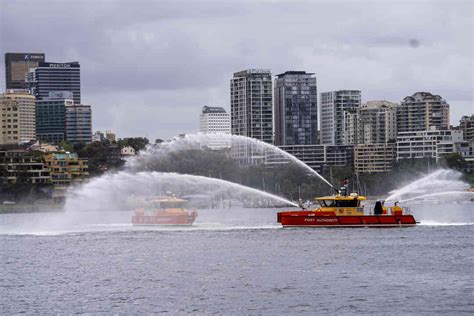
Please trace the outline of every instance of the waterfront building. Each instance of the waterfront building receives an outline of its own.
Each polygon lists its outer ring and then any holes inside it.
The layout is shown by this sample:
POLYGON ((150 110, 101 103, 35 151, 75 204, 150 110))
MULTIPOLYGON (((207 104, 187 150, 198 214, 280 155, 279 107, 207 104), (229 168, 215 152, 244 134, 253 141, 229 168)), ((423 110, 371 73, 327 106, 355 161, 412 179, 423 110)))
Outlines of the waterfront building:
POLYGON ((340 145, 344 145, 345 141, 344 137, 346 129, 346 113, 349 111, 353 111, 361 107, 361 92, 358 90, 337 90, 339 91, 325 92, 321 93, 320 113, 321 125, 321 130, 320 134, 321 138, 321 144, 340 145))
POLYGON ((397 126, 398 132, 403 132, 424 131, 429 130, 432 126, 440 130, 445 130, 449 128, 450 117, 449 114, 449 105, 441 96, 432 94, 428 92, 415 92, 412 96, 408 96, 403 99, 397 110, 397 126))
POLYGON ((27 75, 27 84, 32 94, 36 96, 36 98, 40 100, 49 98, 49 93, 53 91, 70 91, 73 95, 73 100, 75 104, 81 104, 81 98, 80 66, 79 62, 61 63, 39 62, 37 67, 30 70, 27 75))
POLYGON ((51 182, 56 185, 62 185, 66 186, 72 183, 77 182, 81 182, 89 176, 88 169, 88 164, 86 159, 80 159, 76 153, 64 152, 55 152, 51 153, 45 154, 44 159, 44 163, 47 168, 49 168, 51 177, 51 182))
POLYGON ((288 71, 277 76, 274 86, 275 108, 275 145, 306 145, 317 144, 318 117, 317 104, 317 83, 313 73, 307 73, 304 71, 288 71))
MULTIPOLYGON (((323 172, 328 168, 334 166, 340 167, 343 166, 353 166, 353 146, 349 145, 325 145, 317 144, 315 145, 293 145, 279 146, 279 148, 299 159, 313 169, 319 172, 323 172)), ((290 160, 281 156, 278 157, 272 156, 267 158, 267 164, 275 164, 288 163, 290 160)))
POLYGON ((65 107, 65 136, 67 141, 73 144, 86 143, 90 143, 92 140, 92 115, 91 106, 87 105, 73 104, 65 107))
POLYGON ((368 144, 359 144, 354 147, 354 169, 356 173, 372 173, 387 172, 392 170, 393 165, 396 160, 396 143, 370 143, 368 144))
POLYGON ((51 183, 50 170, 44 165, 41 157, 23 149, 14 150, 0 151, 0 170, 3 170, 0 174, 0 184, 30 183, 32 184, 51 183))
POLYGON ((26 80, 26 75, 30 69, 38 67, 39 62, 44 62, 45 58, 45 53, 5 53, 5 67, 6 89, 27 89, 26 80))
POLYGON ((386 101, 370 101, 365 103, 359 108, 345 112, 345 124, 344 143, 349 144, 375 144, 386 143, 390 141, 395 142, 397 134, 397 105, 398 104, 386 101))
POLYGON ((224 108, 220 107, 216 107, 204 106, 200 115, 200 133, 209 134, 209 141, 202 145, 209 147, 211 149, 217 149, 230 148, 231 144, 230 142, 230 138, 221 137, 219 134, 231 134, 231 129, 230 114, 226 112, 224 108))
POLYGON ((231 133, 235 135, 240 135, 257 139, 269 143, 273 144, 273 120, 272 97, 272 80, 270 70, 258 69, 249 69, 234 73, 230 83, 231 123, 231 133))
POLYGON ((466 149, 466 145, 461 145, 468 142, 463 141, 463 135, 462 131, 450 130, 437 130, 434 125, 431 129, 423 131, 403 132, 399 132, 397 138, 397 160, 403 159, 432 158, 437 161, 445 155, 450 153, 459 152, 462 156, 466 149))
POLYGON ((27 90, 11 89, 0 95, 0 144, 12 144, 31 141, 36 139, 36 127, 35 104, 35 97, 30 94, 27 90))
POLYGON ((134 148, 130 146, 126 146, 121 149, 121 155, 124 156, 130 156, 135 155, 136 152, 134 148))

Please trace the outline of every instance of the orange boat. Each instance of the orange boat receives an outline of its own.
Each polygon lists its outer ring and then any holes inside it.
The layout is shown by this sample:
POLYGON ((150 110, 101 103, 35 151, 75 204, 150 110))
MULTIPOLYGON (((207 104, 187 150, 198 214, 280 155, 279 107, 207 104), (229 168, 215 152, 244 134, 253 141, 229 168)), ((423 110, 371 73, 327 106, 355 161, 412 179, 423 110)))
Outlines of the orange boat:
POLYGON ((150 200, 146 208, 136 209, 132 221, 133 225, 184 225, 188 226, 193 224, 198 214, 195 210, 189 211, 183 208, 187 200, 179 199, 175 197, 165 197, 167 198, 162 198, 150 200))
POLYGON ((283 212, 279 212, 276 219, 285 227, 397 227, 414 226, 418 223, 410 213, 409 209, 398 206, 396 201, 393 206, 388 209, 384 207, 381 201, 376 202, 373 214, 365 214, 362 203, 366 198, 355 193, 348 195, 342 195, 338 193, 337 195, 321 197, 314 199, 319 203, 320 207, 313 210, 290 211, 283 212))

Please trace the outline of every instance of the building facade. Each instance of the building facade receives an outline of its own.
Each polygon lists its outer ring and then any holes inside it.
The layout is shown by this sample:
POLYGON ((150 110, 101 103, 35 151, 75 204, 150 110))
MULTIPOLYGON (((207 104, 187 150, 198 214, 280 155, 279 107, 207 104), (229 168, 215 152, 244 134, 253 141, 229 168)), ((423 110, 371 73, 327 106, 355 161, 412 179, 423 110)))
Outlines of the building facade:
POLYGON ((474 141, 474 114, 470 116, 463 116, 460 121, 460 126, 457 128, 463 132, 464 140, 469 141, 474 141))
POLYGON ((415 92, 412 96, 408 96, 403 99, 397 110, 397 126, 398 132, 403 132, 424 131, 434 127, 440 130, 445 130, 449 128, 450 119, 449 112, 449 105, 441 96, 432 94, 428 92, 415 92))
POLYGON ((321 144, 340 145, 345 145, 345 134, 347 121, 346 120, 346 113, 349 111, 354 111, 361 107, 361 92, 358 90, 341 90, 337 91, 327 92, 321 93, 320 113, 321 127, 320 138, 321 136, 321 144))
POLYGON ((51 91, 68 91, 73 93, 73 100, 75 104, 80 104, 81 102, 80 64, 78 62, 62 63, 39 62, 37 67, 29 71, 27 75, 27 84, 32 94, 36 96, 36 98, 40 100, 48 98, 51 91))
POLYGON ((27 90, 18 90, 10 89, 0 96, 0 144, 11 144, 30 141, 36 139, 36 127, 35 104, 35 97, 30 94, 27 90))
POLYGON ((434 125, 430 130, 423 131, 403 132, 398 133, 397 140, 397 160, 404 159, 431 158, 438 160, 447 154, 457 152, 458 147, 460 151, 464 146, 458 144, 463 143, 463 135, 462 131, 448 130, 437 130, 434 125))
POLYGON ((203 145, 208 147, 211 149, 219 149, 230 148, 231 144, 230 137, 224 137, 222 134, 230 135, 231 129, 230 114, 226 112, 224 108, 220 107, 214 107, 204 106, 200 115, 200 133, 208 134, 208 138, 203 145))
POLYGON ((92 142, 92 111, 90 105, 83 105, 73 104, 65 107, 65 137, 67 141, 73 144, 86 143, 92 142))
POLYGON ((375 144, 386 143, 390 141, 395 142, 397 135, 397 105, 398 104, 386 101, 369 101, 357 109, 345 112, 345 127, 344 142, 347 144, 375 144))
MULTIPOLYGON (((279 148, 299 159, 313 169, 319 172, 323 172, 328 168, 334 166, 351 166, 353 163, 353 146, 347 145, 335 146, 337 145, 322 145, 293 145, 279 146, 279 148)), ((268 160, 268 164, 275 163, 288 163, 289 160, 278 156, 279 160, 268 160)))
POLYGON ((89 176, 88 169, 88 164, 86 159, 80 159, 76 153, 62 152, 56 152, 54 153, 49 153, 44 156, 44 164, 50 171, 51 178, 51 182, 56 185, 68 185, 74 182, 80 182, 89 176))
POLYGON ((41 157, 37 155, 33 155, 31 152, 24 150, 9 150, 7 151, 0 151, 0 170, 2 171, 0 174, 0 184, 30 183, 34 184, 45 183, 51 183, 50 171, 44 164, 41 157))
POLYGON ((26 80, 26 76, 30 69, 31 68, 37 68, 40 62, 44 62, 45 58, 45 53, 5 53, 5 64, 6 86, 6 90, 13 89, 27 89, 26 80))
POLYGON ((47 98, 42 100, 36 100, 36 119, 37 123, 36 128, 36 132, 38 140, 54 144, 58 144, 66 139, 66 106, 71 106, 75 103, 72 99, 47 98))
POLYGON ((307 73, 304 71, 288 71, 284 73, 277 75, 274 86, 275 108, 275 145, 281 146, 286 145, 311 145, 317 143, 318 118, 317 101, 317 83, 313 73, 307 73))
POLYGON ((356 173, 374 173, 387 172, 392 170, 393 165, 397 158, 396 151, 396 143, 381 143, 379 144, 371 143, 369 144, 362 144, 354 146, 354 169, 356 173))
POLYGON ((272 81, 270 70, 256 69, 249 69, 234 73, 230 82, 231 126, 231 133, 235 135, 240 135, 257 139, 269 143, 273 143, 273 126, 272 81))

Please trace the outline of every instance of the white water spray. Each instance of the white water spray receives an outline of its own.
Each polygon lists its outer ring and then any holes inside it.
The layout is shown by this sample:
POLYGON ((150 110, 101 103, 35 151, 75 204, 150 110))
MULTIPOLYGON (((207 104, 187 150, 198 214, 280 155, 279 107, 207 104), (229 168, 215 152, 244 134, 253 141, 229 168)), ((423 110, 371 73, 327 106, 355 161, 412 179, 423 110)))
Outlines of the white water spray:
POLYGON ((294 156, 275 146, 256 139, 243 136, 219 133, 211 134, 204 134, 199 133, 195 134, 188 134, 181 138, 176 138, 170 141, 162 143, 157 146, 151 145, 137 156, 133 157, 127 161, 126 167, 132 169, 145 165, 148 161, 162 157, 169 153, 184 150, 205 148, 209 143, 226 143, 235 146, 248 146, 260 152, 263 157, 283 158, 283 160, 288 160, 293 162, 321 180, 333 189, 336 190, 334 186, 317 172, 300 160, 294 156))
POLYGON ((424 198, 425 197, 434 197, 446 195, 465 195, 469 185, 461 180, 462 174, 458 171, 443 169, 439 169, 399 189, 390 192, 390 196, 385 201, 395 201, 400 200, 405 201, 424 198))
POLYGON ((129 210, 141 206, 146 198, 155 197, 159 195, 165 195, 169 192, 180 195, 193 194, 209 195, 211 197, 222 197, 239 200, 248 199, 264 199, 272 201, 277 205, 284 204, 299 207, 296 203, 275 195, 227 181, 208 177, 173 173, 149 172, 130 173, 125 171, 113 174, 108 174, 94 179, 75 190, 70 192, 66 202, 66 210, 76 211, 81 210, 129 210))

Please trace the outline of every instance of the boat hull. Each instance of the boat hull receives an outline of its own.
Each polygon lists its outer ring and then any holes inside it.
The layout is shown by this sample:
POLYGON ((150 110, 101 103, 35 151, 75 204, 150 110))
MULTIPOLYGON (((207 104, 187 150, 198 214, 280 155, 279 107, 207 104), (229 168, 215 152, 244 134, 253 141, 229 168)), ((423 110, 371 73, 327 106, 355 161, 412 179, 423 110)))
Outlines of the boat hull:
POLYGON ((282 224, 285 227, 404 227, 415 226, 417 223, 412 215, 356 215, 352 216, 320 215, 315 214, 315 212, 280 212, 278 215, 278 222, 282 224))

